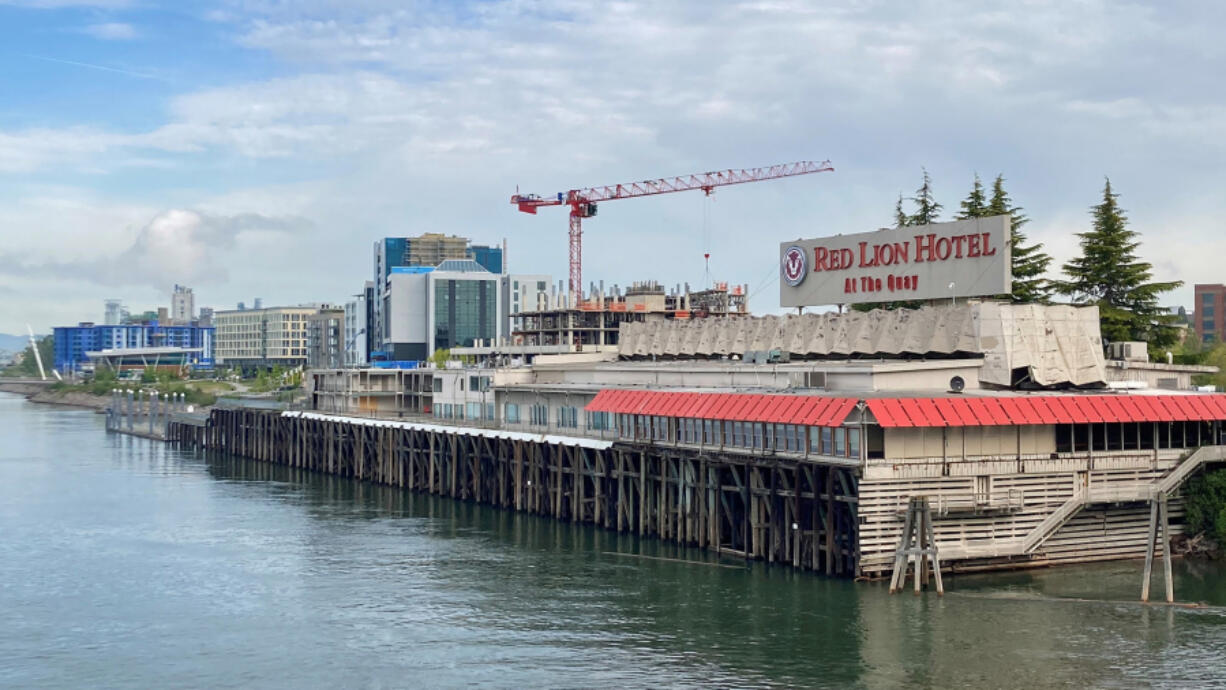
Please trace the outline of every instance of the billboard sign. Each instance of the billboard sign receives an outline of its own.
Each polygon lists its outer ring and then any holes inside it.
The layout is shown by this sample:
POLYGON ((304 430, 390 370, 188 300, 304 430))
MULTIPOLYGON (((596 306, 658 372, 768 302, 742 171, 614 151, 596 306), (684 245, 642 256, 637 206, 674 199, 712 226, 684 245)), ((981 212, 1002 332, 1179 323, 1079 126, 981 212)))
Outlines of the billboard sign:
POLYGON ((998 295, 1012 292, 1010 218, 1006 215, 788 242, 780 244, 780 299, 782 307, 791 307, 998 295))

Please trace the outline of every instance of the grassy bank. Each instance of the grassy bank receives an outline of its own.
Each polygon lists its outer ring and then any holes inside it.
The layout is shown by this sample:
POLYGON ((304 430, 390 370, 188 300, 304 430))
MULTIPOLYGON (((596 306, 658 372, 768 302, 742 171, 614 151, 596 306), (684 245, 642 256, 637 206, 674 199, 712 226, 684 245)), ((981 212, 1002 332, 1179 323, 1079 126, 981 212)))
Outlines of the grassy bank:
POLYGON ((67 393, 82 393, 98 396, 108 396, 113 389, 127 389, 154 390, 160 395, 184 395, 187 402, 199 406, 209 406, 214 404, 218 396, 234 389, 229 383, 214 381, 191 381, 169 380, 141 381, 120 381, 110 377, 101 377, 93 381, 81 384, 71 384, 59 381, 48 388, 52 391, 67 393))

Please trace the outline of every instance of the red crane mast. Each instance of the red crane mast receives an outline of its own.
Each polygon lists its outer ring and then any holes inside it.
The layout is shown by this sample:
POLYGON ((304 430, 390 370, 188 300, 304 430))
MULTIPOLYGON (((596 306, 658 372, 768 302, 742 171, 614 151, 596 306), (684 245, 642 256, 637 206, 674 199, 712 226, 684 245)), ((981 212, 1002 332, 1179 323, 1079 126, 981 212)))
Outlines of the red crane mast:
POLYGON ((511 203, 516 205, 521 212, 536 214, 539 207, 567 205, 571 207, 569 229, 569 288, 572 293, 582 296, 582 219, 595 216, 598 202, 693 190, 701 190, 709 196, 716 187, 783 178, 834 170, 829 161, 817 162, 803 161, 750 169, 732 169, 613 185, 571 190, 547 197, 533 194, 516 194, 511 197, 511 203))

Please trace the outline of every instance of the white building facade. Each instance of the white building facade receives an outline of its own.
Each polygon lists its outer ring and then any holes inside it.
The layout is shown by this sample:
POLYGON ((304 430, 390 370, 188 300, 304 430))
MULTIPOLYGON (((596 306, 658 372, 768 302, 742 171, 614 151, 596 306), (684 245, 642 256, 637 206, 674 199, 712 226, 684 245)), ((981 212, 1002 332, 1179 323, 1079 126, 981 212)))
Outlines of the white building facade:
POLYGON ((500 276, 486 270, 473 260, 446 260, 434 268, 412 266, 394 268, 389 275, 384 307, 386 335, 381 345, 391 360, 408 361, 424 361, 437 350, 472 346, 479 343, 492 343, 502 336, 501 283, 500 276))

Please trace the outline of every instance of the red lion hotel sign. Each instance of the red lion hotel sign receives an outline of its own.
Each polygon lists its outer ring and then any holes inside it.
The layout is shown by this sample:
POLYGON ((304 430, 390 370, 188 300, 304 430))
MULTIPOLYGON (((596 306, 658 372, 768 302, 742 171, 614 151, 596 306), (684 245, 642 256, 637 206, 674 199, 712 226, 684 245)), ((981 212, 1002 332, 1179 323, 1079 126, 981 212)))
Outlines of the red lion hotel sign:
POLYGON ((881 230, 873 232, 785 242, 780 245, 780 306, 790 307, 999 295, 1011 292, 1011 252, 1009 215, 881 230))

